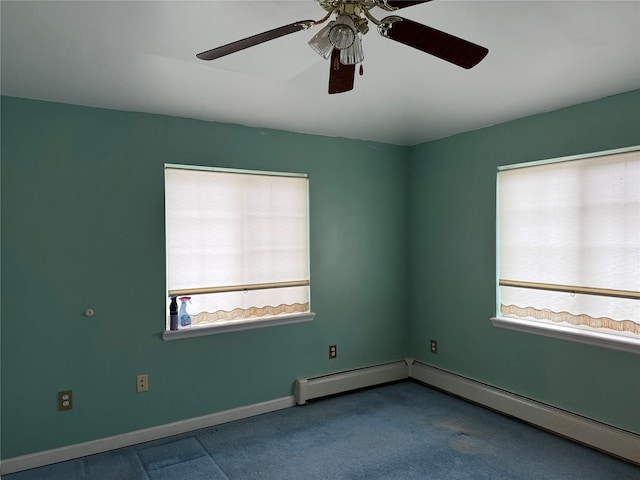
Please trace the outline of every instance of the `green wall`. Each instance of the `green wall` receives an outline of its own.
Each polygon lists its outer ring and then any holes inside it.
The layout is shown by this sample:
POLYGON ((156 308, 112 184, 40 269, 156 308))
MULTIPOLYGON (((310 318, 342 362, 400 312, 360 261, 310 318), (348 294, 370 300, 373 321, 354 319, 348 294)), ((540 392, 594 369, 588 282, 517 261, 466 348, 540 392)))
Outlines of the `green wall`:
POLYGON ((100 438, 291 395, 295 378, 393 360, 410 355, 437 366, 640 433, 639 356, 499 329, 488 321, 495 311, 495 174, 498 165, 640 144, 640 91, 633 92, 412 147, 398 146, 12 98, 2 97, 2 288, 1 369, 2 459, 100 438), (176 163, 308 173, 310 177, 312 310, 318 314, 313 322, 167 342, 160 337, 165 324, 163 163, 176 163), (75 407, 67 412, 56 411, 56 392, 73 388, 75 407), (149 373, 150 392, 135 394, 135 375, 149 373), (429 354, 428 342, 431 337, 439 341, 439 355, 429 354), (338 343, 338 359, 328 360, 328 344, 338 343), (91 319, 82 314, 88 307, 96 311, 91 319))
POLYGON ((2 459, 104 437, 291 395, 295 378, 398 359, 406 354, 407 282, 407 149, 397 146, 242 127, 175 118, 2 97, 2 304, 1 357, 2 459), (309 173, 310 181, 310 206, 312 309, 317 315, 313 322, 167 342, 160 335, 165 326, 164 162, 309 173), (56 393, 73 388, 74 409, 57 412, 56 393), (150 392, 135 394, 135 375, 148 373, 150 392), (338 359, 328 360, 328 344, 338 344, 338 359), (96 311, 91 319, 82 314, 88 307, 96 311))
POLYGON ((500 165, 599 151, 640 144, 640 90, 427 143, 413 148, 410 153, 410 257, 410 354, 418 359, 528 397, 640 433, 640 359, 638 355, 497 328, 488 319, 495 314, 495 221, 496 169, 500 165), (429 339, 438 340, 438 355, 430 354, 429 339))

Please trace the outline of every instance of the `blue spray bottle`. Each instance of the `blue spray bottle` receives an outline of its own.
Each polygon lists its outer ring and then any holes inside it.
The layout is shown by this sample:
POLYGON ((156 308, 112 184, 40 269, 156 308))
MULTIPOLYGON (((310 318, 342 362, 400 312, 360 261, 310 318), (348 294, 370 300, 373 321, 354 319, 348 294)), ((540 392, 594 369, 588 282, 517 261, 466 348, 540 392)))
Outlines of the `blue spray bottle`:
POLYGON ((181 303, 179 314, 179 328, 191 327, 191 317, 186 309, 186 305, 188 301, 190 301, 191 297, 186 296, 178 298, 180 299, 181 303))

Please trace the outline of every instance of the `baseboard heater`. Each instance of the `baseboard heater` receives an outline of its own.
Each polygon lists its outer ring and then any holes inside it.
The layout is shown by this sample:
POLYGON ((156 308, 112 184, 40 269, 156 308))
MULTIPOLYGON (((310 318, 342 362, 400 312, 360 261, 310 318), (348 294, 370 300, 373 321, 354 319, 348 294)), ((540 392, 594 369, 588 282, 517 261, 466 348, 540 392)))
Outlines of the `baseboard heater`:
POLYGON ((556 434, 640 465, 640 435, 612 426, 506 391, 482 383, 417 361, 408 360, 409 377, 416 380, 504 414, 509 415, 556 434))
POLYGON ((295 400, 298 405, 305 404, 308 400, 409 378, 496 411, 516 418, 566 438, 640 465, 640 435, 575 414, 462 376, 406 357, 404 360, 313 377, 297 379, 295 383, 295 400))
POLYGON ((304 404, 309 400, 390 382, 401 380, 408 378, 408 365, 405 359, 373 366, 342 371, 330 374, 306 378, 298 378, 295 383, 295 398, 298 405, 304 404))

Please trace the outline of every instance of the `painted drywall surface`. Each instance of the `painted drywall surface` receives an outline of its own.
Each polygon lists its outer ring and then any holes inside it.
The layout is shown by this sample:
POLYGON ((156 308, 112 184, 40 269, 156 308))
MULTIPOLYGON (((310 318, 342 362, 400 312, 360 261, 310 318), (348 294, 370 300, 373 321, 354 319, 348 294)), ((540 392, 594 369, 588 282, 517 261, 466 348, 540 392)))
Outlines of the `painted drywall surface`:
POLYGON ((373 143, 263 130, 177 118, 97 109, 2 97, 2 404, 2 455, 4 459, 104 437, 291 395, 295 378, 402 358, 406 351, 407 282, 406 241, 406 148, 373 143), (163 163, 175 163, 309 173, 310 179, 310 206, 312 309, 318 314, 314 322, 168 342, 160 340, 165 323, 165 277, 163 163), (56 411, 56 392, 68 389, 74 391, 74 409, 66 412, 56 411), (148 373, 150 392, 135 394, 135 375, 148 373), (338 359, 328 360, 328 344, 338 343, 338 359), (96 312, 90 319, 82 314, 88 307, 96 312))
POLYGON ((640 357, 633 354, 496 328, 491 325, 489 318, 495 315, 495 190, 497 166, 611 149, 640 144, 640 90, 424 144, 413 148, 410 161, 411 195, 410 233, 411 273, 410 351, 414 357, 452 371, 631 431, 640 432, 640 357), (430 354, 429 339, 438 339, 438 355, 430 354))

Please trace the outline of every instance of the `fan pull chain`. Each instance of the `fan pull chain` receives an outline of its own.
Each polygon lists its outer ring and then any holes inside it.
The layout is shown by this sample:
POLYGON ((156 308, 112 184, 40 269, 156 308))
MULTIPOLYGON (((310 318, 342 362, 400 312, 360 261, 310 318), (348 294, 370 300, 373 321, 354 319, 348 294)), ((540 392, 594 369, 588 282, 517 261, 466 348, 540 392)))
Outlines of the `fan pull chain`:
POLYGON ((363 66, 364 65, 360 64, 359 71, 359 75, 362 76, 364 75, 364 71, 363 66))

